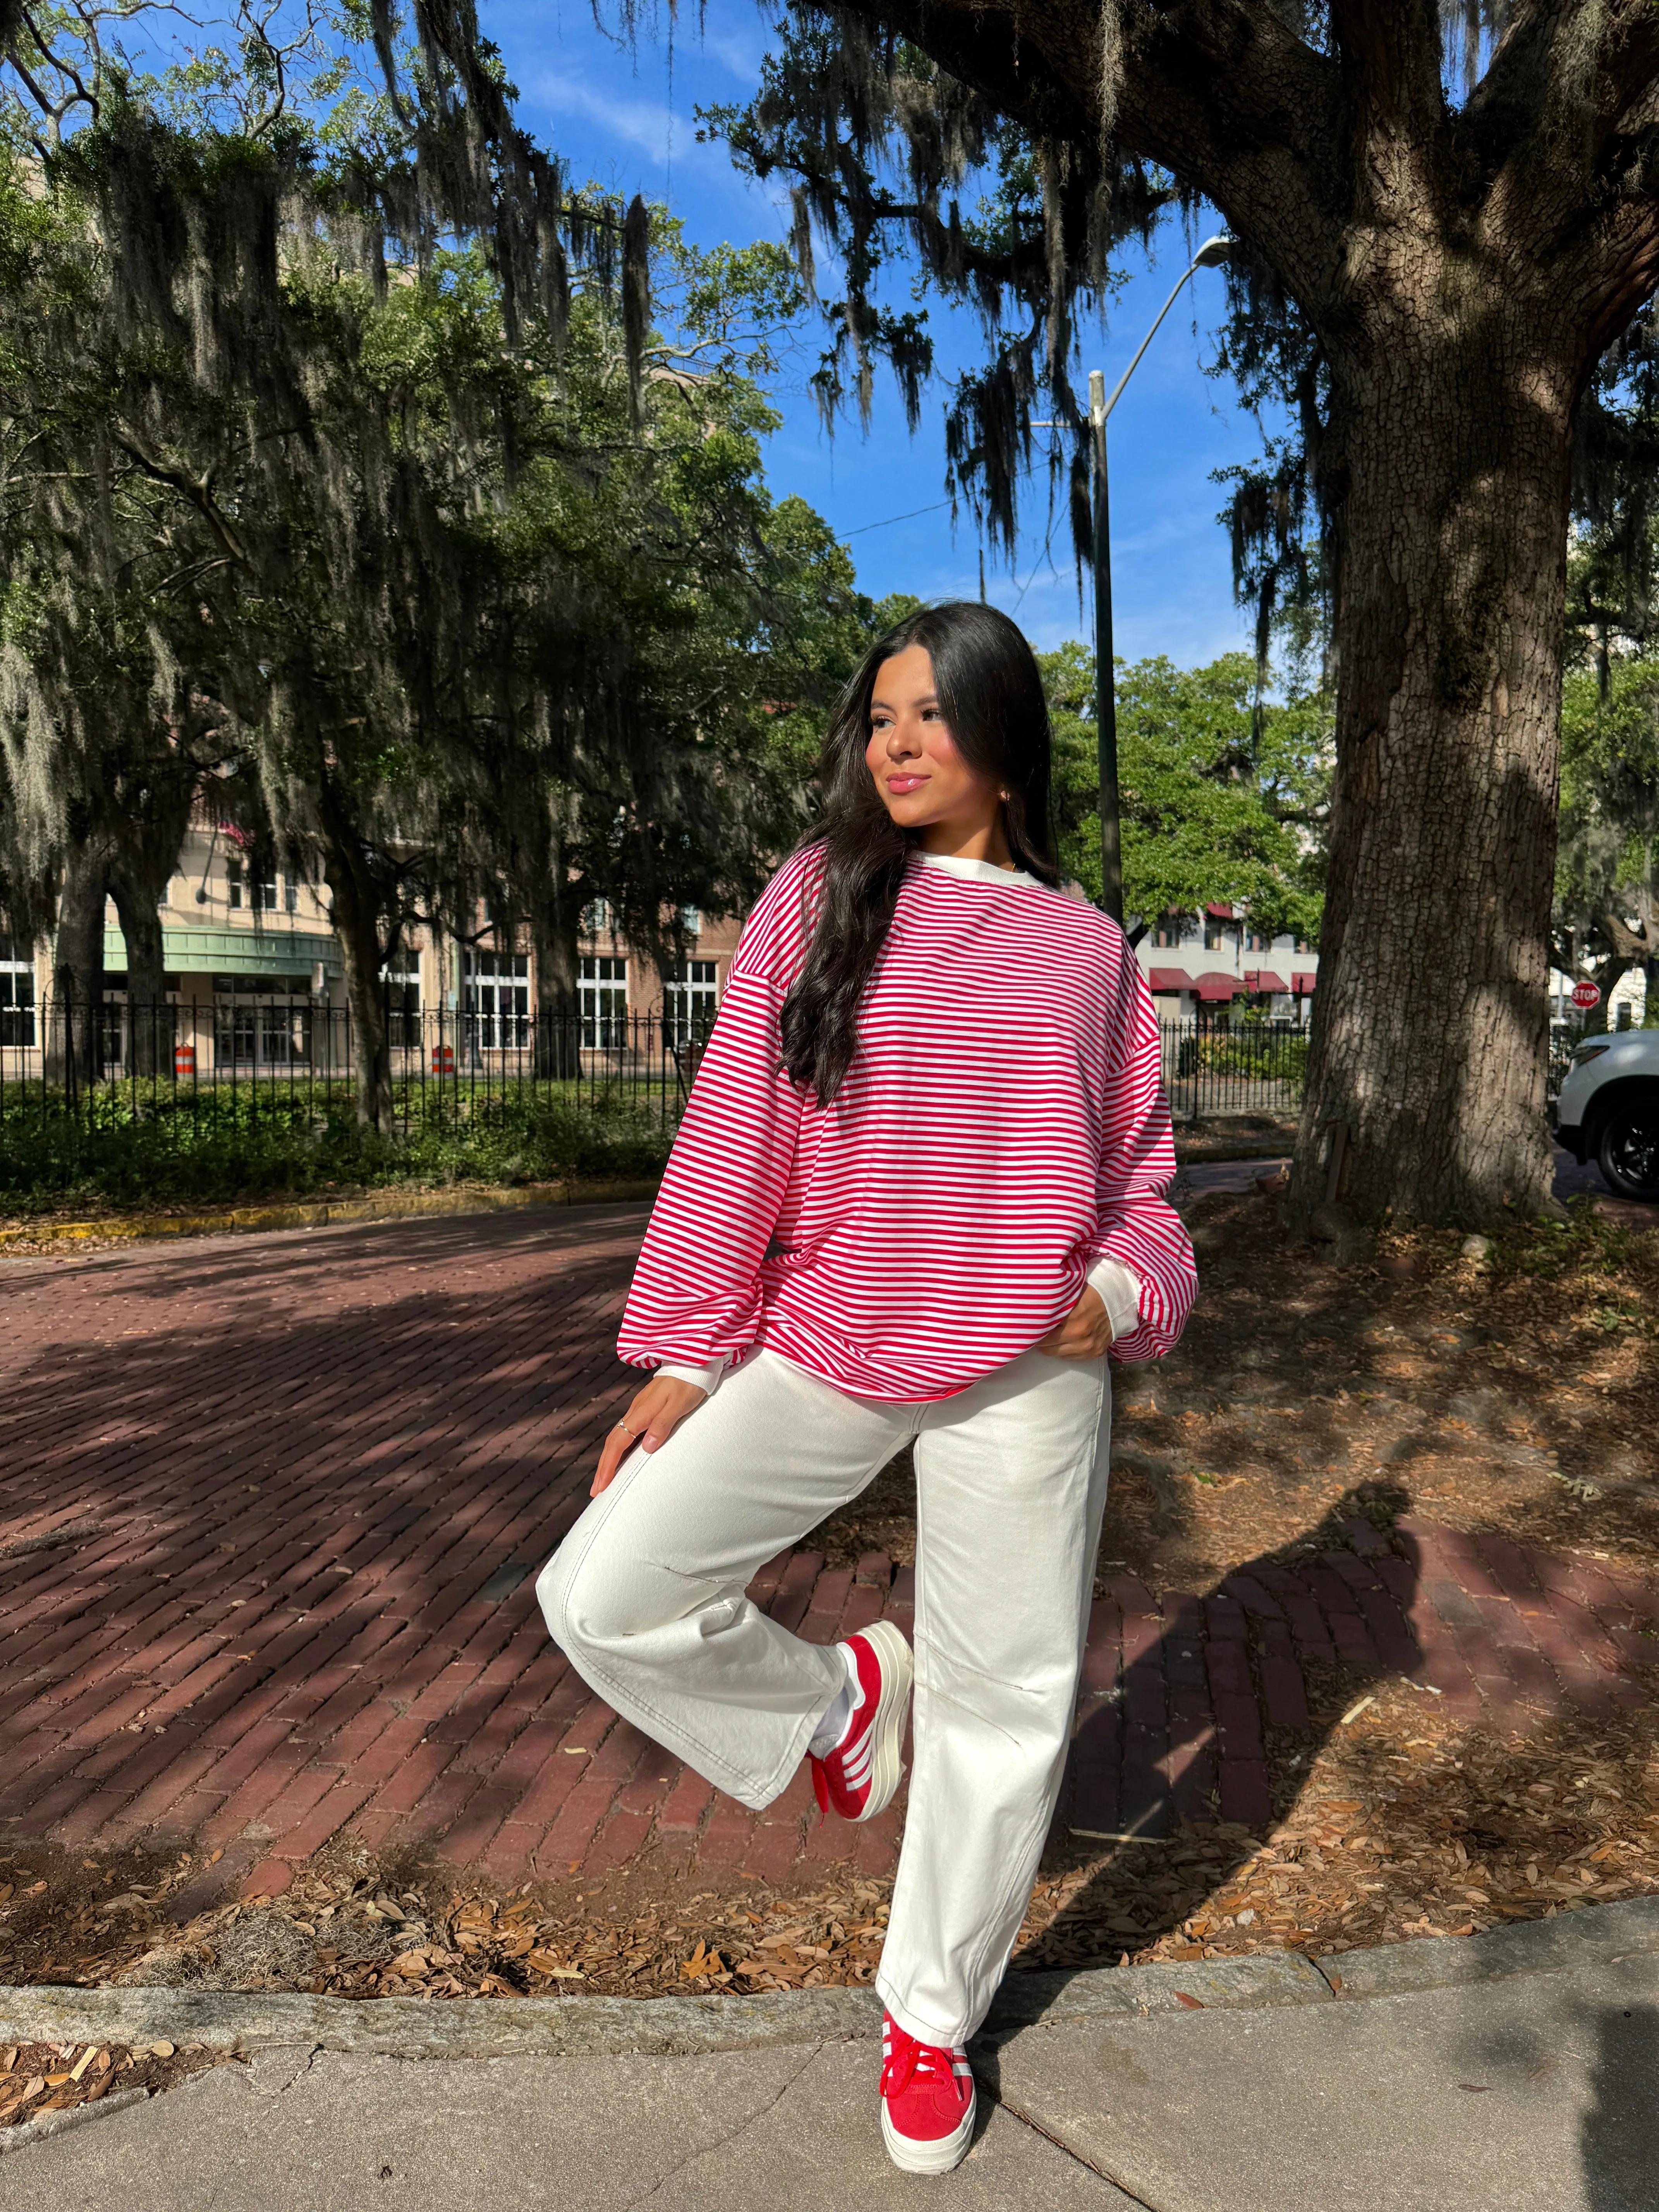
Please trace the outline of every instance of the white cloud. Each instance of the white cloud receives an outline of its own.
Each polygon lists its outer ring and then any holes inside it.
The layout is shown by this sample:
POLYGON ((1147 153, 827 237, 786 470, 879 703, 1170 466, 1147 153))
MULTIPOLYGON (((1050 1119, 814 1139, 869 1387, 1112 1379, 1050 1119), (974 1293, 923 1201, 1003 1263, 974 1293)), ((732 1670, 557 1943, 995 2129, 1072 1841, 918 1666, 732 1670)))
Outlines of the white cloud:
POLYGON ((715 58, 745 88, 752 92, 758 85, 762 64, 769 47, 762 35, 746 36, 728 29, 720 31, 711 27, 698 40, 702 50, 715 58))
POLYGON ((525 88, 529 97, 554 113, 579 116, 623 143, 638 148, 660 164, 695 143, 696 127, 690 118, 678 115, 665 102, 645 97, 620 97, 595 87, 580 72, 566 69, 543 72, 525 88))
MULTIPOLYGON (((643 90, 631 94, 599 83, 584 70, 562 67, 538 71, 522 86, 526 102, 551 115, 583 123, 615 148, 619 166, 627 166, 623 149, 642 155, 661 174, 641 181, 648 193, 661 193, 672 181, 675 202, 680 199, 678 179, 694 173, 703 195, 727 201, 734 210, 741 209, 744 234, 780 228, 778 211, 787 206, 787 192, 784 185, 752 182, 737 171, 723 145, 699 143, 696 118, 643 90)), ((619 56, 616 70, 619 78, 630 65, 619 56)))

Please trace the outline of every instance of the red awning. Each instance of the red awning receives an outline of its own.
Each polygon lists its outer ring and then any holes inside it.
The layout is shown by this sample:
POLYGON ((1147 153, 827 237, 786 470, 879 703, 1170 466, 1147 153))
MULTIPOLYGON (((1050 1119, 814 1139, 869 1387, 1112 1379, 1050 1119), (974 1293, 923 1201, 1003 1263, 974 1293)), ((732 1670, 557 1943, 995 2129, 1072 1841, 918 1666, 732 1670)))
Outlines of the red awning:
POLYGON ((1153 993, 1171 993, 1189 991, 1195 988, 1192 976, 1183 969, 1154 967, 1150 971, 1149 978, 1150 987, 1153 993))
POLYGON ((1208 902, 1206 907, 1205 912, 1211 917, 1224 920, 1231 920, 1235 918, 1233 907, 1229 902, 1208 902))
POLYGON ((1285 994, 1292 988, 1273 970, 1245 970, 1244 974, 1246 987, 1253 992, 1285 994))
POLYGON ((1293 979, 1295 992, 1304 994, 1311 994, 1315 988, 1316 979, 1316 971, 1297 973, 1293 979))
POLYGON ((1221 971, 1208 971, 1196 978, 1196 986, 1201 1001, 1226 1001, 1246 988, 1237 976, 1221 971))

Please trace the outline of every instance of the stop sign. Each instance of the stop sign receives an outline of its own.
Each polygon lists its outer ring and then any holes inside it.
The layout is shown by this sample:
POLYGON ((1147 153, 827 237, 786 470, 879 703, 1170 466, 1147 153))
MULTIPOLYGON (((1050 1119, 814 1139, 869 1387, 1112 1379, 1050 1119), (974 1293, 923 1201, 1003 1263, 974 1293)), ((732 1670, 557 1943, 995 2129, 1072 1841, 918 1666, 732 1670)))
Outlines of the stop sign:
POLYGON ((1577 1008, 1587 1011, 1593 1009, 1599 1004, 1601 994, 1598 986, 1593 981, 1583 979, 1574 985, 1571 994, 1572 1003, 1577 1008))

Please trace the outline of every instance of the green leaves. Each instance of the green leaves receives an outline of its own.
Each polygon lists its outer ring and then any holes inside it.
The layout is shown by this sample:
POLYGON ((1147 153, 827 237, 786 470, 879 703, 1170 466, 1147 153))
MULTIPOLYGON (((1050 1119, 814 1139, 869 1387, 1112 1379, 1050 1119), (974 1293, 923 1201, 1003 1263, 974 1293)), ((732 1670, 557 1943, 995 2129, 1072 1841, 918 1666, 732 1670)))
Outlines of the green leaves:
MULTIPOLYGON (((1198 671, 1181 671, 1163 657, 1118 668, 1117 714, 1125 911, 1151 924, 1165 912, 1194 913, 1215 902, 1245 905, 1262 933, 1316 937, 1331 746, 1329 702, 1314 694, 1265 707, 1256 726, 1252 659, 1234 653, 1198 671)), ((1063 865, 1096 897, 1100 888, 1093 658, 1074 643, 1040 658, 1049 696, 1056 750, 1056 795, 1063 865)))

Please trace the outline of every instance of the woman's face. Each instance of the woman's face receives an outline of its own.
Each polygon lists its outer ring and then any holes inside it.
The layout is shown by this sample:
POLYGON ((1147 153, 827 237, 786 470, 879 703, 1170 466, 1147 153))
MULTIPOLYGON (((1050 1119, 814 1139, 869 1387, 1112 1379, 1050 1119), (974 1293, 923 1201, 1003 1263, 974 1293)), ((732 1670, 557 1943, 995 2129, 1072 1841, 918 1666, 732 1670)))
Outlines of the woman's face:
POLYGON ((930 848, 944 837, 958 839, 993 829, 1000 823, 1000 795, 994 780, 968 764, 959 754, 937 701, 931 657, 921 646, 911 646, 879 666, 873 687, 866 761, 884 806, 899 827, 923 832, 922 845, 930 848))

